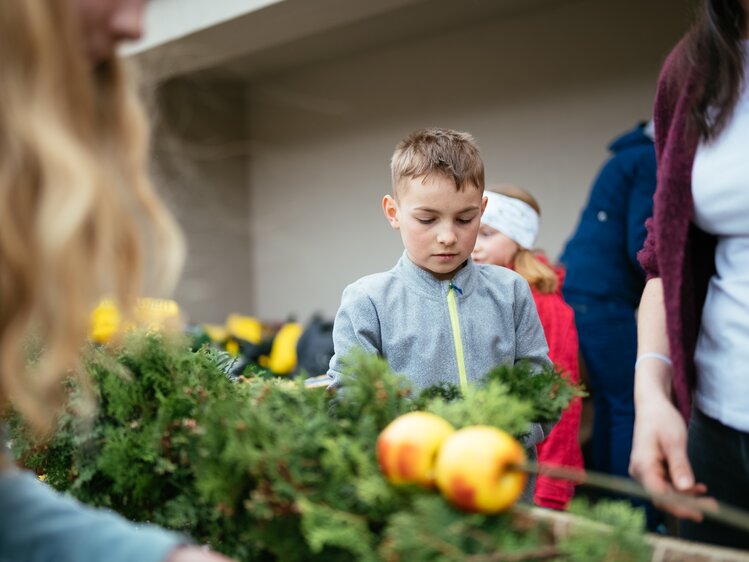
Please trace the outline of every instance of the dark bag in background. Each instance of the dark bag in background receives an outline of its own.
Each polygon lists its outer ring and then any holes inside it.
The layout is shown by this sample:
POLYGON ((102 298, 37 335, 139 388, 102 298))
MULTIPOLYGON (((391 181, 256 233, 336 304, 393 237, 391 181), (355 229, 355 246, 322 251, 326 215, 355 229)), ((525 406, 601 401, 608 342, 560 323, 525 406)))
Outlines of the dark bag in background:
POLYGON ((333 322, 325 320, 319 315, 314 315, 310 321, 297 342, 297 363, 296 374, 302 374, 307 377, 313 377, 327 373, 330 360, 334 354, 333 339, 333 322))

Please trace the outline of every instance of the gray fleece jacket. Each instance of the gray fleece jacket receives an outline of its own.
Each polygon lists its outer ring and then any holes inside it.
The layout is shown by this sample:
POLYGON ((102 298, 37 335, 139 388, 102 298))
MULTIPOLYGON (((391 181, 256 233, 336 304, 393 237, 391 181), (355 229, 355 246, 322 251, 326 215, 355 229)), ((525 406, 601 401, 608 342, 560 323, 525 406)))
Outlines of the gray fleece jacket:
MULTIPOLYGON (((460 371, 455 336, 460 337, 467 383, 481 381, 485 374, 498 365, 526 360, 539 366, 550 365, 545 337, 527 281, 511 270, 496 266, 475 264, 469 259, 450 281, 441 281, 413 263, 405 252, 391 271, 365 276, 344 289, 333 332, 335 354, 331 359, 328 373, 337 385, 341 372, 341 358, 355 346, 386 359, 394 371, 406 375, 416 388, 424 388, 440 382, 461 383, 460 371), (454 297, 456 314, 451 320, 449 300, 454 297)), ((545 438, 552 427, 533 424, 530 437, 525 441, 530 460, 536 460, 535 445, 545 438)), ((523 499, 532 499, 535 478, 530 480, 523 499)))

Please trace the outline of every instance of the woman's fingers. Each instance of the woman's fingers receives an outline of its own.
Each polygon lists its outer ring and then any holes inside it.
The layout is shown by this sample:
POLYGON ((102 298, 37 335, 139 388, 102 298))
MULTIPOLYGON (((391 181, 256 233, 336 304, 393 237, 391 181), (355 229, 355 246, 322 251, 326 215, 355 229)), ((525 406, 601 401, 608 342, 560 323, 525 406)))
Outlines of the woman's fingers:
POLYGON ((718 505, 715 499, 711 497, 704 496, 707 490, 704 484, 698 483, 688 489, 675 492, 672 487, 667 493, 673 497, 672 501, 666 498, 654 502, 658 507, 671 513, 677 517, 684 519, 689 519, 700 523, 704 517, 703 513, 707 511, 717 511, 718 505), (692 500, 686 503, 687 498, 692 500))
POLYGON ((693 472, 687 456, 686 430, 664 437, 662 447, 668 472, 668 479, 676 490, 686 492, 691 491, 695 485, 695 481, 693 472))
POLYGON ((702 510, 717 509, 717 504, 713 498, 701 497, 708 491, 704 484, 696 483, 692 469, 687 456, 687 436, 686 425, 671 403, 659 403, 642 409, 640 419, 636 423, 630 467, 630 474, 644 486, 650 493, 654 494, 653 503, 662 509, 678 517, 700 522, 703 518, 702 510), (680 500, 679 495, 683 498, 693 498, 693 501, 680 500))
POLYGON ((649 461, 638 465, 636 459, 633 463, 632 473, 635 478, 639 479, 645 488, 656 496, 653 501, 655 505, 677 517, 699 522, 703 520, 703 511, 717 510, 717 502, 712 498, 703 496, 707 491, 707 487, 702 483, 695 483, 693 474, 685 453, 683 457, 679 451, 667 451, 661 456, 656 454, 651 456, 649 461), (669 463, 669 454, 675 464, 673 468, 669 463), (676 481, 679 477, 681 486, 677 486, 676 481), (684 498, 692 498, 693 501, 684 501, 684 498))

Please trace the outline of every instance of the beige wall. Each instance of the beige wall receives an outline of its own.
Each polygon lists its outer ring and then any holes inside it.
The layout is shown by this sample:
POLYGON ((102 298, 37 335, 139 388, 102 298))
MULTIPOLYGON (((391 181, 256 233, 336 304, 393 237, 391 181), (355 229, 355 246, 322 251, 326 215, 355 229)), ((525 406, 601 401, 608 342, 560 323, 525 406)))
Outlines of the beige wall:
POLYGON ((476 135, 486 162, 488 183, 514 181, 535 193, 544 212, 539 245, 555 258, 573 228, 594 175, 607 154, 605 147, 612 138, 649 115, 656 77, 663 58, 685 28, 688 15, 682 0, 587 0, 560 3, 470 28, 445 32, 255 81, 248 89, 248 126, 253 148, 249 162, 251 257, 255 312, 265 318, 282 318, 292 312, 302 319, 318 309, 331 316, 338 307, 342 287, 362 275, 391 268, 402 251, 399 236, 388 228, 378 207, 389 186, 388 159, 397 140, 414 128, 435 125, 467 130, 476 135))
POLYGON ((255 307, 252 299, 255 274, 251 271, 250 260, 253 250, 249 238, 248 216, 247 157, 245 102, 245 83, 193 77, 173 80, 161 86, 157 92, 158 106, 155 140, 155 166, 159 182, 186 235, 188 251, 185 269, 175 296, 191 322, 223 322, 229 312, 252 312, 255 307))

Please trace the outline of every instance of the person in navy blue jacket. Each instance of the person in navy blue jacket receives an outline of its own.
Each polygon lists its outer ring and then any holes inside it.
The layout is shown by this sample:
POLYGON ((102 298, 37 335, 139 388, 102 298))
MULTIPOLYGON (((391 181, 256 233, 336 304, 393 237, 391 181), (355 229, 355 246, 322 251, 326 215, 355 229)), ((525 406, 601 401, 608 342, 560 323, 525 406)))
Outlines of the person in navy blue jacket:
POLYGON ((646 235, 645 220, 652 215, 653 200, 656 184, 656 161, 651 122, 640 124, 613 141, 609 147, 612 157, 606 162, 595 180, 588 201, 581 214, 578 226, 566 246, 560 259, 567 271, 563 287, 564 298, 574 309, 581 351, 587 370, 594 411, 593 431, 590 452, 589 469, 627 478, 634 423, 634 405, 633 394, 637 339, 636 312, 645 282, 645 274, 635 256, 643 246, 646 235))

